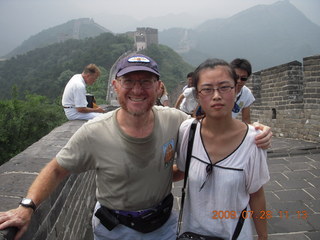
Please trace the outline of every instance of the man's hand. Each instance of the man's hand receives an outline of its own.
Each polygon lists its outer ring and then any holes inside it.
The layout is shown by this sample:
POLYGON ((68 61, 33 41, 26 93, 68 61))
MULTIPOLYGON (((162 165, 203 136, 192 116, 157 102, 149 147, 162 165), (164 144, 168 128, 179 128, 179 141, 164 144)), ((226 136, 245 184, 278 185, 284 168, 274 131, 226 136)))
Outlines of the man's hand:
POLYGON ((15 236, 14 240, 19 240, 26 231, 30 223, 31 218, 33 213, 33 209, 24 207, 23 206, 19 206, 18 208, 10 210, 6 212, 0 212, 0 230, 2 230, 9 227, 16 227, 18 228, 18 232, 15 236))
POLYGON ((96 109, 95 107, 95 112, 104 113, 106 112, 103 108, 99 107, 97 107, 96 109))
POLYGON ((253 125, 254 126, 256 130, 260 130, 263 132, 259 134, 258 134, 255 139, 256 146, 263 149, 267 149, 271 147, 271 139, 273 134, 272 133, 271 128, 260 123, 256 122, 254 122, 253 125))

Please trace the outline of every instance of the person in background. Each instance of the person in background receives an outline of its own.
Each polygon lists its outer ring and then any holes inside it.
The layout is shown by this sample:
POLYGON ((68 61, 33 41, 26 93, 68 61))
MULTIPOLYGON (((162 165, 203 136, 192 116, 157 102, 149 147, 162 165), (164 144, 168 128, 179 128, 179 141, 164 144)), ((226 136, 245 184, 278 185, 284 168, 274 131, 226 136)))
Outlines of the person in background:
POLYGON ((175 108, 179 109, 188 114, 189 115, 193 115, 193 114, 196 109, 198 105, 197 101, 195 98, 195 92, 194 94, 195 89, 193 83, 193 72, 190 73, 189 72, 187 76, 188 80, 188 87, 184 88, 183 92, 178 98, 175 104, 175 108))
POLYGON ((70 120, 88 120, 100 115, 106 111, 98 106, 92 107, 88 107, 88 102, 86 96, 86 85, 92 85, 101 74, 99 68, 94 64, 90 64, 86 66, 81 74, 77 74, 72 77, 66 85, 63 93, 62 100, 62 105, 64 109, 66 117, 70 120))
POLYGON ((159 93, 156 101, 156 105, 161 106, 169 106, 169 102, 167 90, 164 83, 162 82, 161 81, 160 86, 159 93))
MULTIPOLYGON (((97 201, 92 220, 94 240, 130 240, 134 239, 147 240, 168 240, 175 239, 177 218, 175 213, 171 212, 173 202, 172 187, 172 181, 175 177, 176 167, 174 163, 179 126, 182 122, 191 117, 181 111, 174 108, 166 108, 154 105, 161 83, 157 63, 150 57, 135 53, 122 58, 116 63, 115 78, 112 82, 113 87, 118 97, 120 108, 97 117, 82 125, 55 157, 47 165, 39 174, 29 189, 27 195, 18 208, 0 213, 0 230, 14 225, 19 229, 15 240, 19 239, 26 230, 30 222, 34 209, 42 203, 64 179, 72 173, 79 173, 94 169, 96 176, 96 195, 97 201)), ((265 148, 269 147, 272 134, 269 127, 260 125, 264 130, 255 140, 256 144, 265 148)))
MULTIPOLYGON (((263 186, 270 178, 266 158, 266 151, 259 148, 255 145, 253 140, 259 132, 254 127, 232 117, 232 110, 236 93, 237 78, 236 74, 229 64, 223 60, 217 59, 209 59, 198 66, 194 74, 195 87, 198 101, 204 113, 203 117, 197 121, 189 170, 187 190, 182 220, 182 232, 190 232, 210 236, 214 236, 229 240, 234 239, 233 235, 238 225, 239 218, 248 214, 244 221, 238 240, 248 240, 253 239, 251 220, 253 219, 259 240, 267 239, 267 231, 266 218, 261 218, 261 214, 266 213, 266 203, 263 186)), ((177 157, 178 174, 184 175, 190 127, 194 120, 190 119, 183 122, 180 127, 177 157)))
POLYGON ((192 82, 193 72, 189 72, 187 75, 187 85, 184 86, 182 90, 183 92, 186 88, 191 87, 192 87, 192 82))
POLYGON ((251 104, 255 101, 255 99, 250 89, 244 85, 250 76, 252 72, 252 68, 250 63, 248 60, 240 58, 235 58, 231 63, 232 68, 234 69, 237 75, 237 84, 236 91, 237 95, 234 107, 232 111, 232 115, 235 119, 241 111, 242 119, 242 121, 249 124, 251 123, 250 108, 251 104))

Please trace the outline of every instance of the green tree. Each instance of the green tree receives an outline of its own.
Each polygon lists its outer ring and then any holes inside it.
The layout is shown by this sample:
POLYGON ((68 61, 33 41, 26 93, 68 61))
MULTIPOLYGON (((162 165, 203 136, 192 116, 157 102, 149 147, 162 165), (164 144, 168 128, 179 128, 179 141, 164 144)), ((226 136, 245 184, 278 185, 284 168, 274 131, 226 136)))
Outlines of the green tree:
POLYGON ((24 100, 20 100, 16 99, 0 101, 0 164, 2 164, 47 134, 54 128, 62 124, 66 119, 63 110, 59 104, 49 101, 47 97, 36 95, 27 95, 24 100))

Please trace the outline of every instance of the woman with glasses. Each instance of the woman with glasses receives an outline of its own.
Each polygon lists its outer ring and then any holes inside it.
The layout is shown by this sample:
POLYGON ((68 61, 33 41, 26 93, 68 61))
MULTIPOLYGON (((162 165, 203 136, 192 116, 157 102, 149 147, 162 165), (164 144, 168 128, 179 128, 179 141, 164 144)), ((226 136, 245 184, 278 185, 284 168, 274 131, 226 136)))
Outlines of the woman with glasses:
POLYGON ((256 100, 255 99, 251 91, 248 87, 245 86, 246 82, 250 76, 252 72, 252 68, 250 63, 247 59, 235 58, 231 63, 232 68, 235 70, 237 77, 237 83, 236 90, 237 96, 235 102, 234 107, 232 111, 232 115, 235 119, 239 114, 241 111, 242 121, 249 124, 251 123, 250 111, 250 107, 252 103, 256 100))
MULTIPOLYGON (((241 228, 238 239, 253 239, 251 223, 253 219, 259 240, 267 239, 266 219, 272 217, 270 211, 266 211, 266 205, 263 186, 269 179, 269 174, 266 159, 266 151, 259 148, 254 144, 254 138, 259 133, 254 127, 232 117, 232 112, 236 95, 237 77, 232 67, 225 61, 217 59, 208 59, 197 67, 194 76, 194 83, 198 102, 204 114, 197 122, 191 155, 186 196, 182 218, 182 232, 192 232, 209 236, 215 236, 225 239, 232 239, 237 226, 241 228), (239 224, 239 218, 245 221, 239 224)), ((185 170, 189 132, 193 119, 188 119, 180 125, 177 164, 181 175, 185 170)))

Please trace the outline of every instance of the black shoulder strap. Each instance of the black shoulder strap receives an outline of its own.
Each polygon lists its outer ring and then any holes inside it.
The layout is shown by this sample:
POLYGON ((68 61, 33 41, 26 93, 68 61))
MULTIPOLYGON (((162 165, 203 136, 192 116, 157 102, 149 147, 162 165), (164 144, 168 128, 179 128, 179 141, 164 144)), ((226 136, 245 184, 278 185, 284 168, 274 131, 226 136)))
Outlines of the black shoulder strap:
POLYGON ((194 137, 197 124, 198 121, 195 119, 192 123, 189 133, 188 141, 187 152, 186 162, 185 169, 184 182, 182 190, 181 203, 179 215, 177 233, 177 237, 180 231, 182 219, 183 210, 185 195, 185 191, 188 175, 191 157, 192 152, 193 144, 194 137))
POLYGON ((246 215, 247 213, 247 207, 241 212, 241 216, 239 216, 239 219, 233 235, 232 238, 232 240, 236 240, 238 237, 240 233, 243 226, 244 222, 247 217, 246 215))

